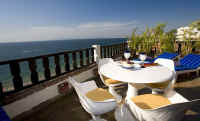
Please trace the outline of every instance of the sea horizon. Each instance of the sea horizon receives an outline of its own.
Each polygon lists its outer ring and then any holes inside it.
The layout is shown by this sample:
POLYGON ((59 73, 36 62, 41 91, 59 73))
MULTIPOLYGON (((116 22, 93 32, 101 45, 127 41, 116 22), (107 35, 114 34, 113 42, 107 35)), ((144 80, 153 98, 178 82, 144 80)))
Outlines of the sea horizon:
MULTIPOLYGON (((103 39, 81 39, 65 40, 61 40, 41 41, 24 42, 8 43, 0 43, 0 62, 24 58, 33 57, 43 55, 56 53, 70 50, 74 50, 88 48, 95 44, 106 45, 117 44, 126 41, 126 38, 105 38, 103 39)), ((8 91, 13 89, 12 76, 9 69, 9 65, 0 65, 0 82, 2 82, 4 89, 4 91, 8 91)), ((29 66, 28 67, 28 62, 20 62, 21 74, 20 74, 23 79, 24 85, 30 84, 31 83, 29 66)), ((44 79, 44 72, 41 59, 37 59, 37 71, 39 75, 39 79, 42 80, 44 79)), ((49 57, 49 64, 50 70, 52 75, 55 75, 55 66, 53 57, 49 57)), ((64 71, 64 56, 61 56, 60 58, 61 70, 64 71)))
POLYGON ((91 47, 94 44, 106 45, 124 42, 125 40, 126 42, 127 38, 92 38, 88 39, 75 39, 53 40, 49 40, 31 41, 27 41, 21 42, 23 41, 17 42, 0 42, 0 62, 2 61, 6 61, 16 59, 27 57, 37 56, 42 55, 60 52, 68 50, 73 50, 87 48, 91 47), (65 44, 69 44, 70 45, 65 45, 65 44), (40 45, 41 47, 41 48, 39 47, 40 45), (78 43, 80 44, 75 44, 78 43), (38 53, 33 53, 36 52, 38 53))
POLYGON ((27 41, 29 40, 26 40, 22 41, 24 40, 20 41, 7 41, 9 42, 4 41, 0 41, 0 44, 17 43, 23 43, 38 42, 45 42, 49 41, 47 42, 56 41, 71 41, 76 40, 74 41, 79 40, 84 40, 82 41, 87 40, 95 40, 100 39, 98 40, 106 39, 110 40, 108 39, 128 39, 124 37, 115 38, 117 37, 109 37, 111 38, 104 37, 106 38, 103 37, 101 38, 72 38, 62 39, 58 39, 44 40, 31 40, 27 41))

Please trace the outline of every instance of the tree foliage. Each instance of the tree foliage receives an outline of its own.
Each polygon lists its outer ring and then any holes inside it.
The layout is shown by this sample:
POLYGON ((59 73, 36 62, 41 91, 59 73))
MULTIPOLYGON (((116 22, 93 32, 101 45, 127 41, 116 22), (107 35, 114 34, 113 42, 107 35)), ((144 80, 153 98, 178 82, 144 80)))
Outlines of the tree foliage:
POLYGON ((192 53, 194 48, 198 49, 196 50, 200 49, 200 34, 197 34, 200 29, 200 19, 193 22, 188 26, 185 27, 181 27, 177 29, 173 29, 167 32, 165 30, 166 24, 159 24, 154 27, 151 28, 147 27, 145 29, 142 33, 138 34, 136 29, 135 28, 130 37, 128 37, 128 43, 130 47, 134 52, 135 53, 146 52, 144 53, 150 54, 156 47, 157 53, 168 52, 175 52, 175 46, 176 42, 181 42, 183 46, 181 51, 182 55, 185 55, 189 53, 192 53))
POLYGON ((197 28, 199 31, 200 29, 200 19, 198 20, 197 20, 193 22, 189 25, 190 27, 197 28))
POLYGON ((174 46, 175 36, 174 31, 167 33, 166 33, 164 29, 165 29, 166 25, 164 24, 158 24, 158 25, 152 28, 150 28, 146 27, 145 31, 140 34, 137 34, 137 29, 134 29, 133 33, 132 34, 130 38, 129 36, 129 45, 134 52, 139 52, 137 53, 144 52, 150 54, 153 48, 160 46, 160 50, 158 51, 162 52, 165 51, 170 52, 174 52, 174 46))

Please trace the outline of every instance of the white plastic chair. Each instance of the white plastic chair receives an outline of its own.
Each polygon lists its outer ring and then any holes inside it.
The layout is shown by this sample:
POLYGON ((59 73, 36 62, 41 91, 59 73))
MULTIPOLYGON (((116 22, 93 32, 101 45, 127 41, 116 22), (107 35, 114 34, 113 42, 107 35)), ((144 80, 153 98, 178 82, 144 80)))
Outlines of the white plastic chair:
MULTIPOLYGON (((184 117, 184 113, 190 108, 195 105, 200 103, 200 99, 196 99, 196 100, 189 101, 185 98, 176 92, 172 90, 168 92, 167 92, 165 96, 169 99, 172 104, 161 107, 154 109, 143 109, 139 107, 129 98, 126 101, 127 105, 128 104, 131 111, 139 121, 179 121, 184 117)), ((159 103, 158 101, 157 103, 159 103)))
POLYGON ((116 100, 112 99, 107 100, 98 102, 92 100, 88 98, 87 99, 86 93, 97 88, 98 88, 95 82, 96 81, 90 81, 82 83, 78 83, 77 81, 70 77, 67 80, 74 88, 76 91, 80 100, 80 102, 82 106, 92 117, 93 118, 89 121, 106 121, 106 120, 101 118, 100 115, 101 115, 108 112, 112 111, 117 105, 116 100))
POLYGON ((172 71, 175 71, 174 62, 173 60, 161 58, 159 58, 155 60, 154 63, 157 63, 168 68, 172 71))
POLYGON ((173 72, 173 76, 171 81, 169 80, 170 81, 167 87, 163 89, 156 88, 152 88, 152 92, 153 94, 157 94, 158 92, 163 91, 165 93, 167 91, 173 90, 174 85, 176 82, 176 74, 174 65, 174 61, 169 59, 159 58, 155 60, 154 63, 158 63, 158 64, 166 67, 173 72))
MULTIPOLYGON (((139 121, 180 121, 184 116, 185 111, 186 111, 194 105, 200 103, 200 99, 190 101, 185 98, 181 95, 173 90, 173 87, 176 81, 176 75, 174 67, 174 63, 172 60, 166 59, 162 59, 160 58, 155 61, 155 63, 161 64, 160 65, 168 67, 172 72, 173 70, 173 78, 172 80, 164 90, 165 91, 163 96, 167 98, 171 103, 171 104, 153 109, 143 109, 138 106, 129 98, 126 99, 126 102, 129 106, 132 112, 139 121)), ((153 91, 154 94, 159 90, 153 89, 154 93, 153 91)), ((158 103, 159 103, 159 101, 155 102, 158 103)))
POLYGON ((114 63, 113 59, 111 58, 102 58, 104 59, 100 59, 98 65, 98 71, 100 78, 104 84, 104 85, 108 86, 109 90, 109 91, 112 95, 116 97, 116 98, 119 103, 122 99, 122 98, 123 97, 118 94, 117 93, 115 90, 115 87, 120 86, 125 84, 126 83, 122 82, 114 84, 106 84, 103 76, 100 71, 101 66, 103 66, 105 64, 110 63, 114 63))

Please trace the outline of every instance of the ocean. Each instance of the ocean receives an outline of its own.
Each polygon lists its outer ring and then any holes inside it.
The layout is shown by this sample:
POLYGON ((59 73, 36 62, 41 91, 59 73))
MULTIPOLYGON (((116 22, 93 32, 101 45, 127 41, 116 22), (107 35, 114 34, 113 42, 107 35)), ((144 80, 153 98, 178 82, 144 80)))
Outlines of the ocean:
MULTIPOLYGON (((127 39, 123 38, 113 38, 111 39, 82 39, 62 40, 55 40, 43 41, 27 42, 7 43, 0 43, 0 61, 3 61, 17 59, 21 58, 32 57, 42 55, 55 53, 64 51, 69 50, 75 50, 84 48, 88 48, 95 44, 106 45, 121 43, 123 42, 127 39)), ((4 66, 0 66, 0 81, 3 85, 4 89, 4 91, 8 91, 13 89, 12 77, 9 69, 9 65, 2 65, 4 66)), ((27 61, 22 63, 20 63, 21 73, 20 75, 22 76, 25 85, 31 84, 30 77, 30 73, 27 61)), ((44 79, 44 70, 42 66, 42 60, 38 58, 37 63, 37 70, 39 75, 39 79, 42 80, 44 79)), ((55 68, 53 57, 49 58, 50 62, 50 70, 52 75, 56 75, 55 74, 54 66, 55 68)), ((64 71, 64 57, 61 56, 61 63, 60 61, 61 66, 61 70, 64 71)))

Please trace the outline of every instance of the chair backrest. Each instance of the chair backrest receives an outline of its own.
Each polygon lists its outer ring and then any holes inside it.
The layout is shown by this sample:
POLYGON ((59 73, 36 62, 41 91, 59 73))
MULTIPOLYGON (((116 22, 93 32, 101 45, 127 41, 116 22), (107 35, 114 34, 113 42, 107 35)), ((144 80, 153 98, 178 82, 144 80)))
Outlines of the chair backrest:
POLYGON ((95 82, 96 81, 89 81, 81 83, 79 83, 75 80, 73 78, 69 77, 67 80, 74 88, 76 91, 79 98, 81 104, 84 109, 89 113, 93 115, 100 115, 104 113, 108 112, 112 110, 116 107, 116 101, 114 100, 105 101, 101 102, 97 102, 90 99, 86 96, 86 93, 97 88, 98 88, 95 82))
POLYGON ((161 58, 159 58, 155 60, 154 63, 158 63, 160 65, 164 66, 168 68, 172 71, 175 71, 174 62, 173 60, 161 58))
POLYGON ((199 104, 200 103, 200 99, 196 99, 198 100, 195 100, 187 102, 173 104, 159 108, 154 110, 150 110, 148 111, 149 110, 143 111, 146 113, 142 114, 147 116, 145 116, 146 118, 144 119, 148 120, 153 121, 153 119, 156 117, 157 120, 155 121, 179 121, 183 119, 185 112, 186 111, 192 107, 199 104))
POLYGON ((86 93, 91 90, 98 88, 95 82, 94 81, 90 81, 82 83, 80 83, 75 80, 71 77, 70 76, 67 80, 73 87, 75 90, 80 100, 80 102, 83 107, 86 111, 90 113, 93 112, 93 111, 96 106, 94 106, 94 103, 85 96, 86 93))
POLYGON ((185 56, 183 56, 185 57, 181 59, 180 62, 181 65, 187 66, 193 69, 195 69, 199 67, 200 67, 200 55, 198 54, 189 54, 185 56))
MULTIPOLYGON (((102 65, 106 64, 110 62, 113 62, 113 59, 111 58, 104 58, 99 60, 98 67, 104 66, 102 65)), ((99 69, 100 68, 98 68, 98 69, 99 69)))
POLYGON ((103 76, 100 71, 100 68, 105 64, 110 63, 108 62, 113 62, 113 59, 111 58, 102 58, 104 59, 100 59, 98 65, 98 71, 100 78, 104 84, 105 84, 103 76))
POLYGON ((178 121, 182 119, 180 118, 183 118, 185 111, 198 104, 200 104, 200 99, 196 99, 196 100, 189 101, 181 95, 178 93, 174 91, 172 91, 171 94, 165 96, 170 100, 170 101, 172 104, 161 107, 154 109, 142 109, 135 105, 131 100, 132 99, 128 99, 127 102, 129 105, 132 111, 139 120, 143 120, 158 121, 178 121))
POLYGON ((168 68, 169 69, 173 72, 173 77, 171 83, 169 83, 168 87, 165 89, 169 91, 172 89, 173 89, 173 87, 176 82, 176 74, 175 70, 174 61, 169 59, 159 58, 155 60, 155 63, 157 63, 168 68))

